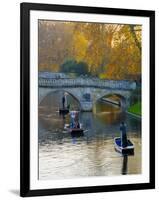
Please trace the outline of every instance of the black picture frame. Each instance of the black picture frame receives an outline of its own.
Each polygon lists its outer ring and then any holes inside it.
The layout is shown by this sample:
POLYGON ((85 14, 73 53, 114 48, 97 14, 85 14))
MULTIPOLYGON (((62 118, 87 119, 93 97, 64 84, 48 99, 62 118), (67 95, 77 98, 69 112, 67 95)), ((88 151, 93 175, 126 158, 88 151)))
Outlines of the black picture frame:
POLYGON ((20 121, 21 126, 20 130, 21 134, 20 145, 20 195, 23 197, 33 196, 48 195, 70 194, 83 193, 107 192, 110 191, 136 190, 145 189, 151 189, 155 188, 155 11, 145 10, 140 10, 122 9, 112 8, 90 7, 63 5, 36 4, 34 3, 21 3, 20 8, 21 14, 20 18, 21 32, 21 60, 20 64, 21 70, 21 80, 20 84, 21 88, 20 90, 21 96, 21 105, 20 109, 21 123, 20 121), (148 17, 150 20, 150 39, 149 37, 150 45, 150 76, 149 74, 150 82, 150 131, 149 129, 150 139, 149 143, 150 147, 150 178, 149 183, 139 183, 133 184, 113 185, 92 186, 84 187, 62 188, 41 189, 33 190, 30 189, 30 55, 30 43, 29 45, 30 37, 30 10, 45 11, 75 12, 78 13, 90 13, 114 15, 131 16, 148 17))

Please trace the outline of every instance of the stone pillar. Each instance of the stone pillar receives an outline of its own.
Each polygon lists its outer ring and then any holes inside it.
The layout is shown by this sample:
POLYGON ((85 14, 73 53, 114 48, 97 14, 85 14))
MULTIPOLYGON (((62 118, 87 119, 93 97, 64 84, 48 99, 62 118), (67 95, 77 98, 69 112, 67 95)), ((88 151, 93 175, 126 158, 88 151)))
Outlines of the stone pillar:
POLYGON ((130 97, 127 97, 126 100, 126 108, 127 110, 130 106, 130 97))
POLYGON ((91 100, 90 102, 86 101, 82 101, 81 103, 80 101, 81 107, 81 111, 88 112, 92 112, 93 108, 93 103, 91 100))
POLYGON ((120 102, 121 104, 121 108, 124 110, 128 109, 130 105, 130 101, 129 97, 125 97, 127 98, 121 98, 120 102))

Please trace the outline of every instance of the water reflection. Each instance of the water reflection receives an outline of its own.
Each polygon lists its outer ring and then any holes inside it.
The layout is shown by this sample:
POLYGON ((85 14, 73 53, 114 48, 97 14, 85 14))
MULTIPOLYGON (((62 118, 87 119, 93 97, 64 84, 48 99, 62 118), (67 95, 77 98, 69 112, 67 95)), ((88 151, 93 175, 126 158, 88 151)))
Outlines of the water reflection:
MULTIPOLYGON (((54 179, 78 177, 95 176, 106 176, 130 174, 137 174, 141 173, 141 121, 130 116, 123 112, 117 107, 99 101, 96 105, 95 113, 89 112, 81 112, 79 118, 85 130, 83 137, 73 137, 68 132, 64 130, 64 124, 69 124, 69 115, 59 115, 58 111, 60 98, 61 98, 62 93, 57 95, 52 94, 45 99, 39 107, 39 179, 54 179), (121 121, 127 122, 128 136, 131 139, 135 146, 135 155, 130 157, 122 156, 114 150, 113 138, 119 136, 119 125, 121 121)), ((69 95, 69 101, 72 107, 78 109, 78 102, 69 95)))
POLYGON ((123 162, 122 171, 122 175, 126 175, 127 173, 127 169, 128 161, 128 157, 129 156, 125 155, 123 157, 123 162))

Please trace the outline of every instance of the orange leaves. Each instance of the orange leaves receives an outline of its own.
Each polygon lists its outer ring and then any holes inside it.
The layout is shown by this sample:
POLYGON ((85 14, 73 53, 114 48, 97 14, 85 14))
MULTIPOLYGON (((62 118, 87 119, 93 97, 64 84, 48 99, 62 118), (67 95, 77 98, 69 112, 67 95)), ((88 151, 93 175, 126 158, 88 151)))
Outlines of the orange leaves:
POLYGON ((142 27, 138 25, 105 24, 101 23, 86 23, 46 21, 39 21, 39 70, 49 70, 57 72, 60 70, 60 67, 66 60, 71 59, 75 60, 77 62, 83 62, 87 64, 88 71, 93 75, 99 76, 100 78, 119 79, 127 79, 130 74, 141 74, 141 39, 142 41, 141 35, 142 27))
POLYGON ((88 46, 88 42, 87 40, 82 33, 79 33, 73 36, 73 40, 74 52, 73 51, 75 58, 76 56, 76 59, 79 63, 79 61, 83 61, 85 59, 86 53, 88 46))
POLYGON ((51 71, 58 72, 59 72, 60 66, 57 64, 52 64, 51 67, 51 71))

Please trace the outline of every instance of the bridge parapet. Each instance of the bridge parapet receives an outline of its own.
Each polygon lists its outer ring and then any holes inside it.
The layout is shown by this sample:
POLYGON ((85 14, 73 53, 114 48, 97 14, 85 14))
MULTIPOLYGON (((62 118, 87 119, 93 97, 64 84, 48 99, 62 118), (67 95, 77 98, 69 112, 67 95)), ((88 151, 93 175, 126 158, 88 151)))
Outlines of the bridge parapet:
POLYGON ((90 78, 81 78, 71 79, 66 78, 60 79, 55 79, 39 78, 38 83, 39 87, 49 87, 53 88, 70 87, 74 87, 72 88, 79 87, 85 87, 102 88, 126 90, 132 90, 136 89, 136 83, 132 81, 124 80, 103 80, 95 78, 96 79, 90 78))

